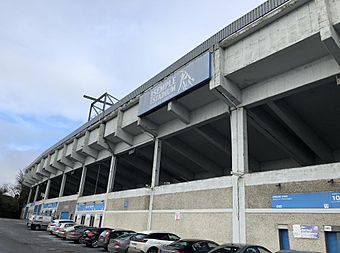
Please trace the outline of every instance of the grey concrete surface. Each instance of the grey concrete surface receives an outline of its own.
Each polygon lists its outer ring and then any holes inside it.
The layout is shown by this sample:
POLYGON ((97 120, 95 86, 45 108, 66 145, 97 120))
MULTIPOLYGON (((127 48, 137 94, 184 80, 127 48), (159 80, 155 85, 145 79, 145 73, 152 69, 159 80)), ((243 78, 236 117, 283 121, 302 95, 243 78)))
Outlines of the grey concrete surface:
POLYGON ((22 220, 18 220, 4 219, 0 218, 0 253, 19 253, 23 252, 28 253, 40 253, 44 252, 65 253, 90 252, 104 252, 104 249, 94 248, 88 248, 82 245, 76 244, 72 242, 66 241, 63 240, 51 235, 45 231, 32 231, 26 227, 26 223, 22 220))

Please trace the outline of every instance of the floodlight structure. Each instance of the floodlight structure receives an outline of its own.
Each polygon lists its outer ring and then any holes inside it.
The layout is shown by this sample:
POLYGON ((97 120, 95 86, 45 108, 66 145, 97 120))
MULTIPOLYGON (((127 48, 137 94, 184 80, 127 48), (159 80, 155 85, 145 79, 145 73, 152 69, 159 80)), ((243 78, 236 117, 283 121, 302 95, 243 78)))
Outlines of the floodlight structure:
POLYGON ((83 95, 84 98, 88 99, 93 101, 90 106, 89 114, 88 117, 88 121, 104 112, 106 109, 114 104, 119 101, 117 98, 105 92, 104 94, 97 98, 92 97, 87 95, 83 95))

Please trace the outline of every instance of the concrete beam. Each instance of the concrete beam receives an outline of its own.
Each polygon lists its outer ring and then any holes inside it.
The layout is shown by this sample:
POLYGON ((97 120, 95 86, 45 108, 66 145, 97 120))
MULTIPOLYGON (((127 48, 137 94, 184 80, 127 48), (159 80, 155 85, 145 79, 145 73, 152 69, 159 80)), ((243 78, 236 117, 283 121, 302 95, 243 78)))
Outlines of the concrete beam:
POLYGON ((152 165, 147 162, 143 159, 138 157, 134 157, 133 159, 125 159, 119 158, 122 159, 124 163, 129 164, 140 171, 146 174, 147 176, 151 176, 152 172, 152 165))
POLYGON ((207 125, 203 125, 205 126, 195 128, 194 131, 200 135, 202 137, 211 143, 222 152, 228 154, 226 155, 231 155, 231 149, 229 145, 228 146, 228 141, 230 144, 230 140, 226 139, 228 138, 224 136, 215 130, 212 126, 207 125))
POLYGON ((211 172, 216 175, 223 175, 223 169, 219 167, 213 162, 209 159, 205 157, 200 153, 199 153, 193 149, 188 145, 178 139, 174 137, 164 142, 164 143, 172 149, 176 151, 194 163, 201 168, 206 171, 211 172))
POLYGON ((247 122, 247 116, 246 112, 244 108, 239 108, 233 111, 232 111, 230 119, 231 127, 232 153, 232 173, 233 195, 233 241, 237 243, 246 243, 246 221, 245 210, 246 206, 245 201, 245 183, 244 174, 248 172, 248 145, 247 122))
POLYGON ((49 171, 50 173, 56 175, 58 171, 58 170, 53 167, 49 164, 51 164, 51 155, 50 153, 46 159, 46 165, 45 170, 49 171))
POLYGON ((51 173, 45 170, 44 170, 43 166, 44 168, 44 159, 42 159, 37 167, 37 169, 36 173, 40 174, 41 176, 49 178, 51 174, 51 173))
POLYGON ((65 171, 65 165, 62 164, 57 161, 58 157, 58 152, 61 152, 57 150, 55 150, 55 153, 53 161, 51 166, 56 169, 61 171, 65 171))
POLYGON ((271 141, 281 149, 291 156, 295 161, 304 166, 313 164, 315 160, 313 155, 310 151, 306 149, 304 145, 300 142, 293 136, 280 124, 271 117, 267 112, 260 108, 255 108, 248 110, 248 114, 250 117, 250 123, 259 131, 264 135, 271 141))
POLYGON ((105 138, 104 136, 105 132, 105 127, 107 126, 103 123, 101 123, 99 127, 99 132, 97 140, 97 144, 101 147, 106 150, 111 151, 113 150, 114 146, 110 148, 108 142, 105 138))
POLYGON ((39 185, 36 186, 35 194, 33 202, 36 202, 38 197, 39 189, 39 185))
POLYGON ((224 76, 224 48, 219 48, 214 51, 213 58, 213 74, 212 79, 209 84, 210 90, 219 98, 230 106, 235 107, 242 103, 242 93, 238 86, 230 80, 224 76))
POLYGON ((331 19, 331 15, 329 3, 329 0, 315 0, 317 8, 318 14, 318 20, 320 27, 320 34, 321 40, 330 54, 332 55, 338 64, 339 66, 340 64, 340 38, 333 26, 333 23, 331 19))
POLYGON ((268 79, 246 88, 242 90, 242 104, 239 106, 245 106, 249 105, 254 106, 259 104, 264 103, 268 100, 273 100, 273 98, 285 95, 291 93, 295 90, 301 88, 306 87, 311 84, 336 75, 340 73, 340 67, 334 60, 330 55, 310 63, 304 65, 268 79))
POLYGON ((117 119, 117 126, 116 131, 114 134, 114 136, 123 142, 131 146, 133 145, 133 139, 134 137, 130 134, 124 130, 123 130, 122 126, 123 118, 123 111, 119 110, 118 112, 117 119))
POLYGON ((95 159, 97 159, 98 155, 98 150, 96 150, 90 147, 89 144, 90 131, 86 131, 85 136, 84 145, 82 149, 82 152, 94 158, 95 159))
POLYGON ((66 182, 67 175, 65 174, 67 173, 63 173, 62 180, 59 193, 59 197, 62 197, 63 196, 66 182))
POLYGON ((78 153, 77 150, 78 139, 76 138, 74 138, 72 147, 71 158, 77 162, 82 163, 80 164, 84 164, 85 162, 86 157, 83 155, 78 153))
POLYGON ((82 196, 83 194, 85 183, 87 171, 87 167, 83 166, 82 171, 82 173, 79 186, 78 195, 78 196, 82 196))
POLYGON ((47 183, 44 195, 44 200, 47 200, 49 195, 51 185, 51 181, 50 178, 47 182, 47 183))
POLYGON ((177 118, 181 121, 186 124, 190 124, 190 120, 191 116, 189 111, 184 107, 177 102, 175 101, 170 101, 167 105, 167 111, 171 113, 177 118))
POLYGON ((114 187, 115 175, 116 175, 117 167, 117 160, 116 156, 112 155, 111 159, 109 175, 107 186, 107 189, 106 193, 112 192, 114 187))
POLYGON ((65 143, 63 146, 61 159, 60 162, 61 163, 65 165, 66 166, 73 168, 75 163, 70 159, 66 157, 67 146, 65 143))
POLYGON ((313 130, 301 118, 286 102, 282 101, 275 102, 269 102, 268 105, 275 114, 280 117, 281 120, 286 123, 287 126, 316 154, 325 162, 333 162, 334 160, 331 148, 321 140, 313 130))
POLYGON ((153 136, 156 137, 158 136, 158 126, 154 123, 151 121, 147 119, 138 117, 137 124, 137 126, 141 128, 143 131, 147 132, 153 136))
MULTIPOLYGON (((29 194, 27 200, 27 204, 31 202, 30 201, 32 194, 32 187, 30 187, 29 194)), ((25 182, 25 181, 24 180, 24 182, 25 182)))

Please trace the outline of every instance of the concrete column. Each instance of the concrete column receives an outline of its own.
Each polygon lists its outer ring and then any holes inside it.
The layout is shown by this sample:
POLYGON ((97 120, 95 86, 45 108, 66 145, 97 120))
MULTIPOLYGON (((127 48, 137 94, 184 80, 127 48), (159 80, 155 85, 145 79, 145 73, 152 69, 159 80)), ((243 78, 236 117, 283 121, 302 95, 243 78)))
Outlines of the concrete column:
POLYGON ((161 144, 162 144, 160 139, 156 138, 155 141, 154 151, 153 160, 152 174, 151 189, 149 205, 148 221, 147 226, 147 230, 151 230, 152 222, 152 211, 153 207, 154 191, 155 185, 156 187, 159 183, 160 162, 161 160, 161 144))
POLYGON ((239 108, 231 112, 231 139, 232 145, 232 171, 233 193, 233 243, 246 243, 245 202, 245 183, 244 174, 248 172, 248 153, 247 130, 247 116, 246 112, 244 108, 239 108))
POLYGON ((39 185, 37 185, 34 198, 33 202, 36 202, 38 197, 39 187, 39 185))
POLYGON ((87 168, 84 164, 83 168, 80 182, 78 196, 79 197, 83 195, 84 188, 86 176, 87 170, 87 168))
POLYGON ((60 189, 59 196, 60 197, 62 197, 63 196, 65 187, 66 181, 67 176, 66 173, 63 173, 63 175, 60 189))
POLYGON ((115 176, 116 174, 117 160, 115 155, 112 155, 110 167, 109 176, 108 180, 107 189, 106 193, 112 192, 114 187, 115 176))
POLYGON ((30 201, 32 193, 32 188, 31 186, 29 193, 27 201, 27 204, 31 202, 30 201))
POLYGON ((51 180, 49 179, 48 179, 46 188, 44 198, 44 200, 47 200, 48 198, 49 193, 51 184, 51 180))

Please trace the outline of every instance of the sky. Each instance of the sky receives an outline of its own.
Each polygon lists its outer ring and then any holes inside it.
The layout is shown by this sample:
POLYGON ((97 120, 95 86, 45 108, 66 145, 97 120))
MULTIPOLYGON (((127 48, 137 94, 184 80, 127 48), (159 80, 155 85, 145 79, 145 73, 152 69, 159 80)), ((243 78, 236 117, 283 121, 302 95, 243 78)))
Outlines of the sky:
POLYGON ((106 92, 118 98, 122 98, 233 21, 264 2, 264 0, 128 0, 121 1, 111 0, 3 0, 0 3, 0 175, 0 185, 7 183, 14 183, 19 170, 23 169, 48 148, 79 127, 86 122, 91 101, 84 99, 83 94, 98 97, 106 92))

